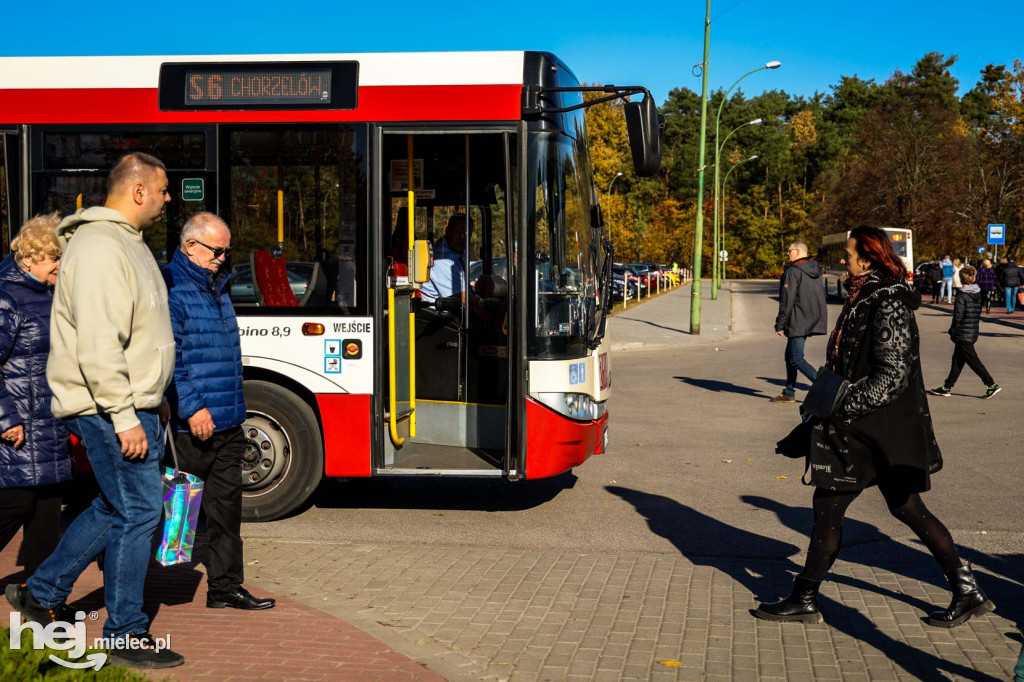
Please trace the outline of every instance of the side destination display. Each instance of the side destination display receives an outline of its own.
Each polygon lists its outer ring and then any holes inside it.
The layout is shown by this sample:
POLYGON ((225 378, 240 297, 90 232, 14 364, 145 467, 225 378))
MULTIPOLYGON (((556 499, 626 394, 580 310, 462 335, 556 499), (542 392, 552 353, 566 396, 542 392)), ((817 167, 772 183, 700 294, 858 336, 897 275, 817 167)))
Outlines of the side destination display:
POLYGON ((159 102, 161 110, 229 110, 290 109, 354 109, 357 105, 358 83, 358 62, 277 62, 273 63, 233 63, 211 64, 167 63, 161 65, 159 88, 159 102))

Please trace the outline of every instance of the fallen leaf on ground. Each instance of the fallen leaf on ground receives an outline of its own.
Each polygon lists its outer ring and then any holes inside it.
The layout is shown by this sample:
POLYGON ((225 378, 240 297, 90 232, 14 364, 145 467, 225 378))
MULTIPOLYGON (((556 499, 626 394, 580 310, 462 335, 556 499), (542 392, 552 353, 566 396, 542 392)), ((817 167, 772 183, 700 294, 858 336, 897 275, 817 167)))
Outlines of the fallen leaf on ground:
POLYGON ((673 660, 659 660, 658 663, 664 666, 669 667, 682 667, 683 663, 681 661, 673 660))
POLYGON ((731 459, 728 459, 724 460, 720 460, 724 463, 731 463, 734 461, 731 459))
POLYGON ((776 476, 777 480, 784 480, 788 479, 788 477, 784 475, 776 476))

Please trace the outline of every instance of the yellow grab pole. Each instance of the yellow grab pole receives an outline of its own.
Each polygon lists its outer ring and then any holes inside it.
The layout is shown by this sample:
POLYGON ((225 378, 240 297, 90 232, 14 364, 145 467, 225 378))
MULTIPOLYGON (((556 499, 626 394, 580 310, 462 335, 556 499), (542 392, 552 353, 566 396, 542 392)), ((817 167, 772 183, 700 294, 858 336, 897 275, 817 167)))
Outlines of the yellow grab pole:
MULTIPOLYGON (((416 349, 415 326, 415 314, 410 304, 409 323, 410 333, 409 342, 410 355, 409 400, 411 413, 409 434, 411 438, 415 438, 417 421, 416 408, 416 349)), ((415 244, 414 225, 415 191, 414 180, 413 135, 407 135, 408 187, 408 247, 413 250, 415 244)), ((414 260, 409 258, 413 266, 415 266, 414 260)))
POLYGON ((283 244, 284 230, 284 211, 283 190, 279 189, 277 192, 277 210, 278 242, 283 244))
POLYGON ((83 194, 79 193, 76 198, 76 210, 80 210, 83 206, 83 194))
POLYGON ((395 345, 396 335, 394 310, 395 292, 394 288, 388 288, 389 353, 389 386, 390 390, 389 405, 390 410, 389 427, 391 439, 395 446, 401 446, 406 440, 398 435, 397 420, 396 379, 396 360, 395 345))

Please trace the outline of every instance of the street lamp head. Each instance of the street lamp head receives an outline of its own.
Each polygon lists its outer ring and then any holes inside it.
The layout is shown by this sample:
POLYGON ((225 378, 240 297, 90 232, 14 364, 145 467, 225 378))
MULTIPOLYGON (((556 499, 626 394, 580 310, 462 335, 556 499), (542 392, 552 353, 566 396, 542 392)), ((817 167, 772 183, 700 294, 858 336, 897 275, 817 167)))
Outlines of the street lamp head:
POLYGON ((623 171, 622 173, 621 171, 616 173, 616 177, 622 176, 623 175, 623 171))
POLYGON ((760 124, 763 122, 762 118, 758 118, 749 122, 748 125, 755 125, 760 124))
POLYGON ((780 67, 781 66, 781 62, 777 61, 770 61, 765 64, 765 68, 770 69, 776 69, 780 67))
POLYGON ((753 155, 746 159, 746 161, 751 161, 756 159, 760 157, 757 155, 753 155))

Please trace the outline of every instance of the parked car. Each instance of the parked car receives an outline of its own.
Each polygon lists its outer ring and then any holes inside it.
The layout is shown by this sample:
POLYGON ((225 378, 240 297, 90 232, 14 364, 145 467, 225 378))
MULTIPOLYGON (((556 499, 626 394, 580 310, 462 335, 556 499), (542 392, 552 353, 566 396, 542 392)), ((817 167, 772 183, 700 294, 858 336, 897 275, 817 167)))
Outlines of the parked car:
MULTIPOLYGON (((230 281, 230 295, 234 304, 256 304, 257 300, 253 285, 251 266, 247 262, 232 267, 232 277, 230 281)), ((286 266, 290 287, 297 299, 301 299, 312 277, 314 264, 310 262, 288 262, 286 266)))
POLYGON ((932 294, 935 288, 941 285, 941 278, 937 281, 933 280, 929 275, 929 270, 936 261, 925 261, 917 265, 914 269, 914 284, 919 291, 923 294, 932 294))
MULTIPOLYGON (((627 285, 627 275, 624 268, 613 268, 611 284, 611 294, 613 301, 623 301, 625 292, 624 290, 627 285)), ((629 275, 628 286, 628 293, 625 300, 631 300, 637 298, 639 287, 639 282, 629 275)))
MULTIPOLYGON (((640 275, 631 268, 627 266, 619 264, 615 264, 612 271, 613 279, 617 276, 630 283, 630 296, 641 295, 646 295, 648 290, 646 277, 640 275)), ((622 291, 619 292, 621 297, 622 291)))
POLYGON ((638 276, 648 289, 653 289, 655 286, 655 279, 656 275, 651 272, 647 264, 643 263, 626 263, 625 267, 638 276))

